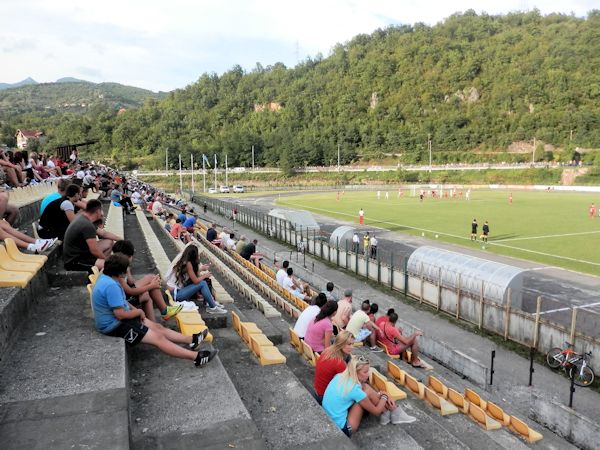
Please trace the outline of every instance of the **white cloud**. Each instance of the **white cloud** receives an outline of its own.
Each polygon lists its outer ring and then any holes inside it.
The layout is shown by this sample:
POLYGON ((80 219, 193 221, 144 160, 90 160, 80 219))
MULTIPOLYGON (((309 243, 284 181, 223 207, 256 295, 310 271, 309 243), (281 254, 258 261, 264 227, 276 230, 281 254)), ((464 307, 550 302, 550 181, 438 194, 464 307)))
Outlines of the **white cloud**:
POLYGON ((238 63, 248 70, 257 62, 267 65, 280 61, 289 65, 320 52, 326 55, 336 43, 347 41, 358 33, 368 33, 391 24, 408 24, 423 22, 432 25, 454 13, 469 9, 494 14, 537 8, 543 13, 556 12, 571 13, 581 16, 594 7, 591 0, 541 0, 537 2, 526 0, 484 1, 462 0, 448 1, 388 0, 305 0, 301 2, 266 0, 114 0, 92 1, 70 0, 3 0, 0 9, 0 60, 2 64, 1 82, 13 82, 31 75, 39 81, 50 81, 63 76, 88 76, 91 81, 115 81, 155 89, 169 90, 193 82, 204 72, 220 73, 238 63))

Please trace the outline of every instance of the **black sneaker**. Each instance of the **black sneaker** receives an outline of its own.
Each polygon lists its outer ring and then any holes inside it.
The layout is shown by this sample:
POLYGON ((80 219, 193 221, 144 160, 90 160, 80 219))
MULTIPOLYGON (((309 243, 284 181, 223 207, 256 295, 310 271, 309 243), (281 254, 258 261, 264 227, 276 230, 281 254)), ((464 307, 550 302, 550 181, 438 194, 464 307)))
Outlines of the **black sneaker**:
POLYGON ((195 365, 198 367, 202 367, 212 360, 218 353, 218 349, 213 351, 200 351, 195 359, 195 365))
POLYGON ((192 343, 188 344, 190 349, 191 350, 195 351, 198 347, 208 335, 208 328, 199 333, 195 334, 194 333, 192 343))

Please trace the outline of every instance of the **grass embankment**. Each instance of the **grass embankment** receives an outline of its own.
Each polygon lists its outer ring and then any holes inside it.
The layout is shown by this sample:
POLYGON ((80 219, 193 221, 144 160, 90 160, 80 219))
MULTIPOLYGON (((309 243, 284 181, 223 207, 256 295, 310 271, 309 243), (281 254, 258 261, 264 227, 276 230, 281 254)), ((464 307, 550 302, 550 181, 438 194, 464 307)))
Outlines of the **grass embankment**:
MULTIPOLYGON (((228 180, 229 185, 242 184, 247 187, 259 188, 264 191, 271 187, 338 186, 353 184, 365 185, 374 184, 444 183, 463 184, 521 184, 525 185, 536 184, 559 185, 562 172, 561 168, 553 169, 514 169, 492 170, 459 170, 437 171, 411 171, 399 170, 383 172, 371 172, 367 171, 353 172, 335 172, 301 173, 289 176, 279 173, 233 173, 229 175, 228 180)), ((143 177, 144 180, 171 191, 177 190, 179 186, 179 176, 155 177, 143 177)), ((184 190, 191 190, 191 176, 183 176, 183 183, 184 190)), ((195 176, 195 186, 197 190, 202 188, 202 176, 195 176)), ((207 178, 207 187, 213 186, 213 178, 207 178)), ((218 184, 224 184, 224 177, 220 175, 218 184)))

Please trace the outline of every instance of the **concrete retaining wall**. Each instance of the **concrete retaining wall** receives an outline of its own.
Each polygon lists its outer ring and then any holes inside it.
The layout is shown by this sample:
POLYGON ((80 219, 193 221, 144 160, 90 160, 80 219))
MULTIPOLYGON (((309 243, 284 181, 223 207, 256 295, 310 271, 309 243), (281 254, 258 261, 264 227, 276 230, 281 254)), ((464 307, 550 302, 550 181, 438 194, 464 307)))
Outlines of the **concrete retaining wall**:
MULTIPOLYGON (((600 450, 600 424, 599 424, 580 414, 576 411, 552 400, 546 400, 532 393, 531 402, 531 412, 530 417, 537 422, 542 424, 557 434, 585 450, 600 450)), ((584 395, 580 388, 574 395, 584 395)))

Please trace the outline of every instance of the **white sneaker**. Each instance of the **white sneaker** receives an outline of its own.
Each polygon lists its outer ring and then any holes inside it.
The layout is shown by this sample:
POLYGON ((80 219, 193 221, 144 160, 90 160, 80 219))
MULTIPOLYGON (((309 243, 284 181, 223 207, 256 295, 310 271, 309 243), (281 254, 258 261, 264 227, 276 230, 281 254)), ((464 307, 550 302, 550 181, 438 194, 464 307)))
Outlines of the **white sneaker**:
POLYGON ((411 416, 404 412, 402 408, 398 406, 396 409, 391 412, 391 423, 394 424, 402 424, 411 423, 415 421, 416 421, 416 417, 411 416))
POLYGON ((391 413, 390 411, 386 409, 380 416, 380 424, 382 425, 386 425, 390 423, 391 419, 391 413))
POLYGON ((226 312, 222 309, 216 306, 212 308, 210 307, 207 308, 207 312, 210 314, 222 314, 226 312))

